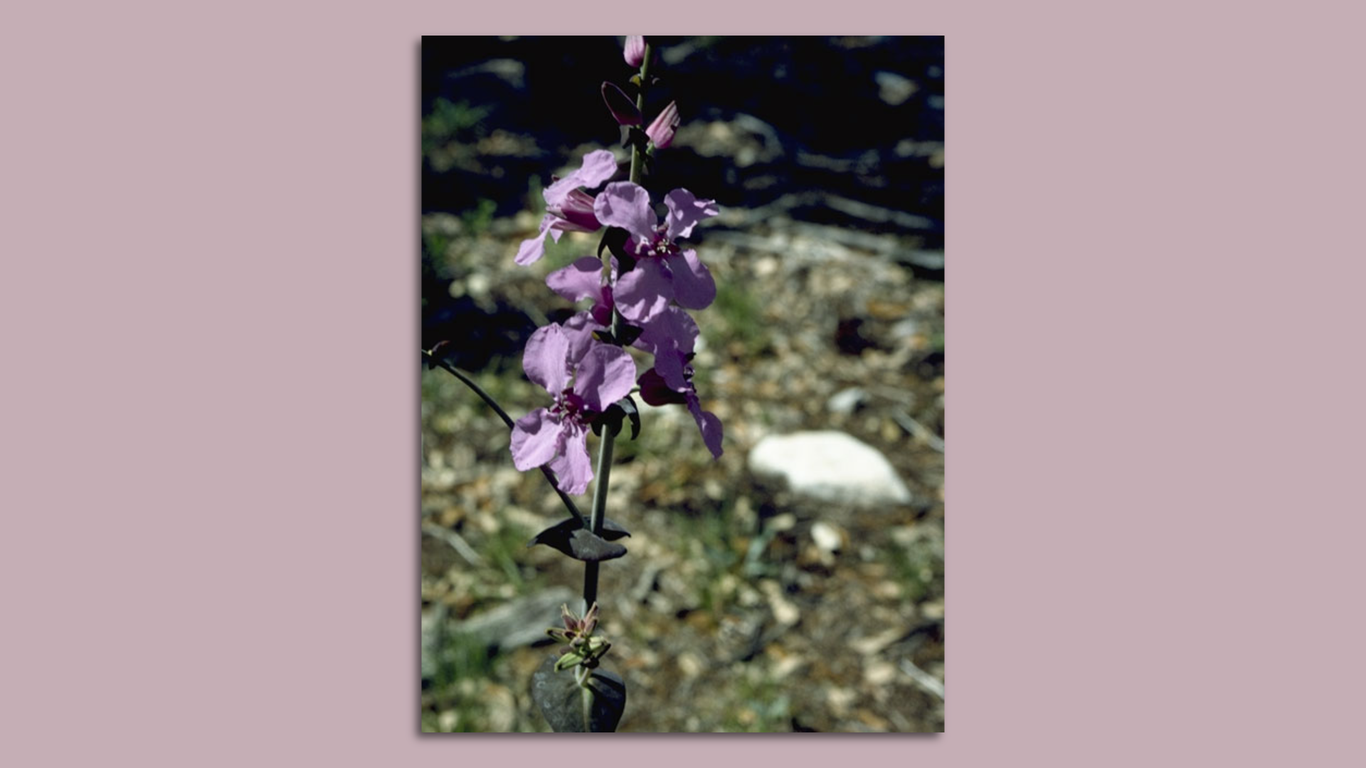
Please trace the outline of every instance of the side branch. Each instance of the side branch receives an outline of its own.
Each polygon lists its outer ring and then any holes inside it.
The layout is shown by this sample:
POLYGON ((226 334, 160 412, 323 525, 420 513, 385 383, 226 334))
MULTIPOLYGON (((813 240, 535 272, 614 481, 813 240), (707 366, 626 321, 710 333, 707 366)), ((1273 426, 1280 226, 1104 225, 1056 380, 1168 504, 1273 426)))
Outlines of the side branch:
MULTIPOLYGON (((422 351, 424 362, 430 367, 440 367, 453 375, 483 399, 511 430, 516 424, 493 398, 464 373, 444 360, 435 357, 427 349, 422 351)), ((585 528, 591 526, 591 521, 585 518, 569 495, 560 489, 553 472, 543 464, 540 468, 543 475, 564 504, 572 517, 578 519, 585 528)))

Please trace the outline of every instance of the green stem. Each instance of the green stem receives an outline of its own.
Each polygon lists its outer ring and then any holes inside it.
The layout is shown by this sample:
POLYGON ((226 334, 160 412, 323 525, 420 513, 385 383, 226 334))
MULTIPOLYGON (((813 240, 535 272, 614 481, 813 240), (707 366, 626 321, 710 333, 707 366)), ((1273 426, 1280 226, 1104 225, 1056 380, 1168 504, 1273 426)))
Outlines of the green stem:
MULTIPOLYGON (((595 480, 596 484, 590 522, 590 531, 596 536, 602 535, 610 473, 614 447, 614 434, 609 427, 603 430, 600 440, 598 461, 595 480)), ((585 562, 584 608, 585 614, 597 600, 599 566, 599 562, 585 562)))
MULTIPOLYGON (((651 44, 647 42, 645 46, 644 57, 639 72, 640 81, 636 99, 636 106, 644 115, 645 94, 649 84, 649 69, 652 52, 651 44)), ((639 184, 642 176, 642 160, 640 147, 633 144, 629 181, 639 184)))
MULTIPOLYGON (((492 408, 510 429, 515 428, 515 423, 493 398, 488 394, 463 372, 441 359, 434 357, 428 350, 423 350, 423 360, 429 364, 440 367, 453 375, 471 389, 492 408)), ((582 525, 587 525, 584 516, 570 497, 560 489, 553 473, 547 466, 542 465, 539 469, 566 507, 572 517, 579 520, 582 525)))
MULTIPOLYGON (((588 525, 593 534, 601 536, 605 511, 615 436, 610 429, 604 429, 600 439, 594 500, 588 525)), ((597 600, 598 585, 600 568, 598 562, 586 562, 585 567, 584 596, 584 608, 585 614, 597 600)), ((649 67, 652 50, 647 42, 640 70, 640 82, 636 99, 637 108, 643 109, 649 74, 649 67)), ((642 147, 633 143, 630 170, 630 181, 639 184, 643 174, 642 147)), ((621 315, 614 310, 611 331, 614 338, 619 338, 621 315)))

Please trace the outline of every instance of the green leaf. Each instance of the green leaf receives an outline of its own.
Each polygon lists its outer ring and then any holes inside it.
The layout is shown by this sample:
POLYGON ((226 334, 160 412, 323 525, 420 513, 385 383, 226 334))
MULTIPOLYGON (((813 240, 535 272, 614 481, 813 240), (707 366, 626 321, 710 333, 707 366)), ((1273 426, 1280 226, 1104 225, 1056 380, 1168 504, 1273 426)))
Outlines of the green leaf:
POLYGON ((557 673, 580 664, 585 660, 586 656, 579 651, 571 650, 558 658, 555 663, 554 668, 557 673))

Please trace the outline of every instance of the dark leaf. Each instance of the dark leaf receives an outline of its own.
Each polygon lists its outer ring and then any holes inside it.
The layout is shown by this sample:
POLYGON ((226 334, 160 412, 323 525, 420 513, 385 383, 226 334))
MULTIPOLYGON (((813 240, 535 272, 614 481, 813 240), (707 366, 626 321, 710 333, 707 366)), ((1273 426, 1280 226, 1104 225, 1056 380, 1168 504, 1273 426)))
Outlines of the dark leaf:
POLYGON ((631 439, 634 440, 638 437, 641 424, 639 411, 633 399, 629 394, 614 405, 621 407, 624 412, 631 423, 631 439))
POLYGON ((618 227, 609 227, 604 231, 597 252, 600 258, 604 249, 609 250, 618 260, 618 273, 624 273, 634 268, 636 261, 626 250, 630 235, 625 229, 618 227))
POLYGON ((624 322, 618 322, 618 332, 619 338, 615 339, 624 347, 629 346, 643 333, 643 328, 627 324, 624 322))
POLYGON ((538 544, 544 544, 575 559, 586 562, 597 562, 621 557, 627 553, 627 548, 613 541, 630 535, 624 528, 608 519, 604 519, 602 536, 597 536, 584 528, 578 519, 568 519, 540 532, 528 543, 528 547, 538 544))
POLYGON ((618 346, 628 347, 642 334, 643 328, 627 324, 623 320, 618 320, 618 328, 619 336, 614 336, 609 330, 601 329, 593 331, 593 337, 601 342, 618 346))
POLYGON ((632 422, 632 440, 638 435, 640 426, 639 415, 633 400, 628 396, 612 404, 603 413, 599 414, 591 421, 590 425, 594 434, 601 436, 603 429, 609 429, 611 434, 615 436, 620 433, 623 419, 630 417, 632 422))
POLYGON ((601 537, 609 541, 615 541, 621 538, 630 536, 629 532, 623 527, 608 518, 603 517, 603 529, 601 533, 601 537))
POLYGON ((575 680, 574 669, 555 672, 557 657, 549 655, 532 677, 532 696, 554 732, 615 732, 623 714, 626 700, 626 688, 621 677, 608 669, 600 667, 591 673, 589 681, 591 688, 587 696, 575 680))
POLYGON ((608 429, 613 436, 617 435, 620 431, 622 418, 624 417, 624 412, 614 404, 605 411, 592 419, 590 426, 594 434, 600 436, 604 428, 608 429))

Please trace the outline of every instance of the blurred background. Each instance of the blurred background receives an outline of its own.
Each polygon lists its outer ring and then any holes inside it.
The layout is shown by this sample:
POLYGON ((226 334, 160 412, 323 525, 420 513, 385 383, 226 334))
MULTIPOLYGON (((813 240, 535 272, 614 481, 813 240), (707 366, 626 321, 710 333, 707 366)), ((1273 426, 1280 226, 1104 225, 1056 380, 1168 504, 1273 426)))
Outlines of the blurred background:
MULTIPOLYGON (((944 38, 651 38, 658 82, 647 95, 645 120, 676 99, 683 124, 644 182, 656 204, 674 187, 716 200, 722 210, 688 238, 719 284, 716 304, 694 315, 702 331, 694 379, 704 405, 725 423, 724 456, 713 462, 685 408, 644 408, 641 437, 617 440, 607 514, 630 531, 627 556, 602 564, 602 630, 614 645, 606 663, 625 678, 629 693, 621 732, 944 730, 944 38)), ((627 84, 621 38, 428 38, 422 41, 422 345, 448 341, 449 357, 517 418, 549 400, 521 371, 521 347, 535 328, 578 311, 544 287, 545 274, 597 249, 599 234, 567 235, 530 268, 512 263, 520 241, 536 234, 550 177, 574 170, 585 152, 608 147, 629 159, 599 92, 603 80, 627 84)), ((566 514, 540 472, 519 473, 512 467, 506 426, 471 391, 444 370, 422 373, 421 724, 428 731, 549 731, 529 694, 531 674, 554 647, 543 630, 559 624, 559 606, 580 610, 584 564, 527 541, 566 514)))

